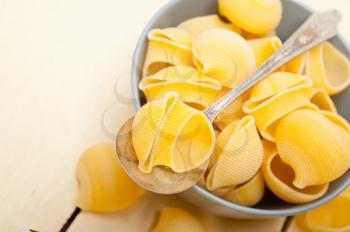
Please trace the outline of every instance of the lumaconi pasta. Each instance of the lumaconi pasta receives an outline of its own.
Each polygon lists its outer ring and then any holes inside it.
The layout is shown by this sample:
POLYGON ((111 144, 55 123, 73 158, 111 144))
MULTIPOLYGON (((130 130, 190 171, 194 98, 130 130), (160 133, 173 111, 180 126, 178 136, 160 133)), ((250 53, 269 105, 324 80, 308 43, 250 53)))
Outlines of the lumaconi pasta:
MULTIPOLYGON (((267 185, 269 188, 275 195, 284 200, 291 203, 297 203, 297 204, 309 202, 314 200, 320 197, 325 194, 328 188, 328 184, 319 185, 315 186, 310 186, 303 189, 299 189, 293 185, 293 179, 295 178, 295 174, 292 168, 288 165, 282 162, 277 150, 275 144, 274 144, 265 140, 263 141, 264 149, 264 160, 262 166, 262 172, 267 185)), ((309 170, 302 170, 306 173, 309 170)))
POLYGON ((253 116, 254 116, 259 131, 264 138, 270 141, 274 141, 275 131, 278 121, 286 115, 299 108, 307 108, 314 109, 318 107, 310 102, 310 100, 315 94, 315 90, 313 90, 311 80, 306 76, 301 76, 284 72, 277 72, 268 76, 262 81, 252 88, 251 94, 251 98, 244 104, 243 108, 244 112, 253 116))
POLYGON ((212 29, 203 33, 194 41, 193 46, 194 64, 199 70, 209 76, 219 80, 222 85, 229 88, 235 88, 255 67, 255 59, 253 51, 247 42, 238 34, 224 29, 212 29))
POLYGON ((320 185, 328 183, 338 178, 346 172, 350 167, 350 134, 347 125, 344 129, 342 119, 336 120, 335 117, 341 117, 334 114, 330 121, 327 114, 321 114, 320 112, 308 110, 297 110, 281 120, 276 130, 276 143, 280 158, 285 163, 292 167, 295 173, 295 178, 292 185, 302 189, 314 185, 320 185))
POLYGON ((143 78, 138 86, 144 93, 148 101, 152 101, 162 99, 168 91, 176 91, 180 99, 180 100, 190 104, 196 104, 202 109, 206 108, 211 105, 214 100, 219 96, 222 88, 220 82, 215 79, 207 77, 194 68, 187 66, 171 66, 160 71, 153 75, 143 78))
POLYGON ((240 205, 249 206, 253 206, 260 202, 263 197, 265 189, 265 182, 263 176, 259 171, 253 178, 246 183, 243 184, 234 189, 230 190, 222 196, 225 199, 229 201, 240 205))
POLYGON ((342 91, 349 86, 350 82, 350 64, 348 59, 329 42, 325 42, 309 51, 309 55, 307 57, 307 61, 306 72, 311 78, 315 87, 323 88, 331 95, 337 94, 342 91))
POLYGON ((263 157, 263 151, 261 141, 255 126, 255 122, 254 118, 250 116, 247 116, 240 120, 232 123, 225 128, 219 135, 213 156, 211 158, 209 169, 209 173, 207 177, 207 187, 211 192, 221 188, 235 187, 246 182, 256 175, 261 165, 263 157))
POLYGON ((111 212, 126 208, 133 204, 144 192, 144 190, 132 181, 125 173, 117 160, 115 146, 112 144, 99 144, 91 147, 82 154, 78 163, 76 173, 79 186, 79 195, 77 201, 77 206, 84 210, 95 212, 111 212))
POLYGON ((223 129, 234 121, 239 120, 245 116, 244 112, 242 110, 242 106, 246 97, 245 96, 241 96, 226 107, 217 117, 214 121, 214 123, 220 130, 224 130, 223 129))
MULTIPOLYGON (((298 225, 303 231, 338 232, 345 232, 350 231, 350 206, 350 193, 344 192, 337 197, 333 200, 320 207, 313 210, 305 213, 301 215, 296 215, 296 220, 298 225)), ((348 187, 348 192, 350 189, 348 187)))
POLYGON ((262 0, 219 0, 219 13, 229 19, 232 23, 236 25, 243 30, 248 32, 254 34, 260 35, 267 34, 275 30, 279 23, 281 19, 282 15, 282 6, 280 0, 268 0, 270 1, 262 0))
POLYGON ((196 217, 185 211, 181 209, 177 208, 164 208, 160 210, 160 215, 155 226, 151 231, 152 232, 175 232, 179 231, 184 232, 206 232, 206 230, 196 217))
POLYGON ((150 31, 148 35, 148 48, 143 69, 143 76, 151 75, 166 67, 176 65, 184 65, 191 66, 193 65, 192 58, 192 52, 191 50, 193 38, 190 34, 178 28, 167 28, 165 29, 155 29, 150 31))
POLYGON ((308 57, 308 52, 305 53, 300 55, 290 61, 284 65, 284 68, 286 72, 288 72, 296 74, 301 75, 305 74, 306 65, 307 55, 308 57))
POLYGON ((282 42, 281 41, 278 37, 274 36, 274 37, 250 40, 248 41, 254 52, 256 59, 256 65, 258 66, 264 62, 266 60, 282 46, 282 42))
POLYGON ((241 30, 236 26, 233 24, 224 22, 220 19, 218 15, 212 14, 214 15, 203 16, 190 19, 185 21, 178 25, 178 28, 182 29, 190 34, 195 38, 204 32, 211 29, 220 28, 225 29, 241 34, 241 30))
POLYGON ((132 140, 135 145, 135 151, 139 161, 139 169, 145 173, 151 173, 153 166, 162 165, 169 167, 175 172, 182 173, 195 168, 207 161, 212 153, 215 146, 215 133, 210 123, 204 114, 200 111, 196 110, 180 101, 179 102, 178 95, 174 92, 170 92, 165 95, 164 99, 154 101, 146 104, 142 108, 135 116, 132 127, 132 140))

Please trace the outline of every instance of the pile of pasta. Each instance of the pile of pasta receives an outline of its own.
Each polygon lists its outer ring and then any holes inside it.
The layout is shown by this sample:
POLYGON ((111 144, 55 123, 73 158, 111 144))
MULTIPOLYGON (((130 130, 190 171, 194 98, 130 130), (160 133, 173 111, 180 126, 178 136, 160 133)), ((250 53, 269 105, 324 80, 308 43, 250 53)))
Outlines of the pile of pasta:
MULTIPOLYGON (((208 140, 209 144, 190 166, 183 167, 177 162, 173 162, 176 151, 172 150, 166 159, 173 170, 183 171, 199 166, 205 159, 210 157, 209 168, 199 185, 218 196, 235 203, 247 206, 256 205, 262 198, 267 186, 278 198, 291 203, 306 203, 319 198, 325 194, 330 183, 344 174, 350 167, 350 127, 346 120, 337 114, 336 108, 330 96, 337 94, 346 89, 350 83, 350 63, 344 55, 329 42, 325 42, 294 59, 274 72, 228 106, 214 121, 216 141, 208 140)), ((162 112, 166 115, 165 109, 169 110, 169 96, 199 112, 212 104, 227 92, 233 89, 257 67, 282 46, 282 41, 274 34, 283 13, 280 0, 259 1, 219 0, 219 15, 209 15, 189 19, 175 27, 151 30, 148 35, 148 47, 139 88, 144 92, 149 106, 163 104, 162 112)), ((167 131, 158 123, 163 133, 155 132, 144 150, 149 152, 151 146, 156 146, 162 134, 170 134, 172 139, 177 140, 180 132, 167 131)), ((151 111, 143 109, 144 113, 137 114, 139 122, 144 122, 151 111)), ((201 136, 209 138, 213 133, 206 126, 201 136)), ((162 159, 161 155, 155 155, 147 165, 152 165, 156 159, 162 159)), ((202 116, 193 121, 206 123, 202 116)), ((205 146, 203 138, 195 145, 205 146)), ((147 130, 151 131, 151 123, 147 123, 147 130)), ((159 123, 164 116, 159 113, 159 123)), ((186 124, 190 120, 188 112, 186 124)), ((147 166, 147 172, 153 167, 147 166)))

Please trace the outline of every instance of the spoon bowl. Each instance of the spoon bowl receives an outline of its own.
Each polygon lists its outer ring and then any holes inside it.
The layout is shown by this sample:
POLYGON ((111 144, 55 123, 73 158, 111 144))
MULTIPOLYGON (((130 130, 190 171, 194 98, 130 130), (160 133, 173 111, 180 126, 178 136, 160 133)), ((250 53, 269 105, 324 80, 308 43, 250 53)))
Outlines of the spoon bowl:
POLYGON ((142 187, 150 191, 162 194, 169 194, 180 193, 190 188, 197 183, 198 183, 203 176, 208 166, 209 160, 204 163, 199 167, 183 173, 176 173, 166 166, 157 166, 153 167, 152 173, 144 173, 139 170, 138 166, 139 162, 135 152, 132 140, 132 135, 131 131, 134 118, 130 118, 121 128, 117 136, 116 143, 117 156, 123 169, 127 173, 130 178, 142 187))

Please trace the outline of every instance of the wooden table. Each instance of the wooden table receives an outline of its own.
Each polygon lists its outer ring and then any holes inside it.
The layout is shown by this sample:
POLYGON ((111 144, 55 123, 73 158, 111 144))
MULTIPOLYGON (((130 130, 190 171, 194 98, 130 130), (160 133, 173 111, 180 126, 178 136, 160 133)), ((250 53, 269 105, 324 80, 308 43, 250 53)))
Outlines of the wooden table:
MULTIPOLYGON (((75 211, 75 200, 77 193, 77 187, 75 179, 75 166, 81 152, 89 145, 100 142, 112 142, 113 134, 126 119, 134 113, 131 97, 129 82, 132 52, 143 27, 165 0, 60 0, 0 0, 0 146, 1 150, 0 173, 0 231, 59 231, 75 211)), ((128 231, 115 227, 119 215, 97 215, 81 213, 72 218, 69 231, 128 231)), ((341 32, 350 40, 350 5, 348 0, 306 0, 308 4, 319 10, 337 8, 343 13, 344 19, 341 26, 341 32)), ((283 225, 283 218, 277 222, 283 225)))

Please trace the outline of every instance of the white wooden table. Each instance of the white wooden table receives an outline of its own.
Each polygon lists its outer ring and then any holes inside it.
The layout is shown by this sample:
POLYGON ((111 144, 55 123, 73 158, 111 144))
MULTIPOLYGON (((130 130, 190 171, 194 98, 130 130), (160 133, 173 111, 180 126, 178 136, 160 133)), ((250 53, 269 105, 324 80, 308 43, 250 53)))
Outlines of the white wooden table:
MULTIPOLYGON (((138 37, 148 20, 166 0, 60 0, 0 0, 0 156, 0 231, 59 231, 74 211, 77 188, 75 177, 75 166, 81 152, 89 145, 100 142, 112 141, 110 135, 103 128, 103 124, 111 132, 116 131, 124 120, 134 113, 129 86, 130 69, 132 53, 138 37)), ((128 231, 115 228, 118 216, 80 213, 72 223, 69 231, 128 231)), ((350 40, 350 4, 348 0, 307 0, 306 2, 316 9, 338 8, 343 14, 344 19, 341 26, 341 32, 350 40)))

